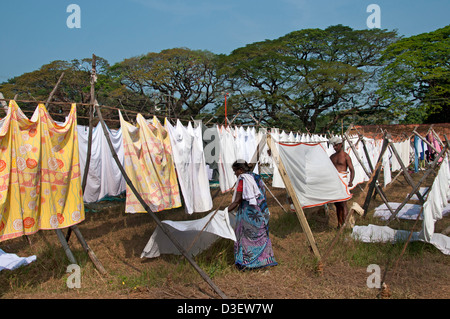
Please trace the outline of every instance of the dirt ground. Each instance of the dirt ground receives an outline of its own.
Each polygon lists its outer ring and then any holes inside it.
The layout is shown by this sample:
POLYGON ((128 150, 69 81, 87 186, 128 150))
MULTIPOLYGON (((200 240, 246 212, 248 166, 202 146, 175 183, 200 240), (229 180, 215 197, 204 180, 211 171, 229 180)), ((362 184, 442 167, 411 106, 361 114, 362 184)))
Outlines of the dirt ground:
MULTIPOLYGON (((233 267, 233 246, 230 240, 221 239, 198 259, 201 268, 206 270, 214 283, 228 298, 239 299, 374 299, 383 297, 394 299, 447 299, 450 295, 450 258, 429 244, 418 242, 410 243, 400 258, 404 245, 358 243, 350 237, 351 229, 346 229, 323 263, 323 270, 319 267, 295 213, 289 210, 285 190, 269 188, 285 209, 280 207, 272 195, 267 193, 269 208, 271 213, 270 235, 278 265, 267 269, 241 272, 233 267), (380 289, 368 288, 367 281, 370 274, 367 267, 371 264, 379 265, 389 289, 382 294, 380 289), (214 263, 220 259, 222 263, 214 263)), ((87 206, 86 220, 78 226, 90 247, 107 271, 105 275, 100 274, 88 257, 73 234, 69 243, 77 258, 81 259, 82 275, 82 286, 79 290, 66 288, 68 262, 54 232, 50 231, 41 231, 30 237, 28 242, 24 237, 0 243, 0 249, 23 256, 36 255, 38 259, 30 265, 11 271, 0 271, 0 298, 7 299, 43 298, 74 299, 220 299, 219 295, 198 275, 183 257, 166 255, 152 259, 141 259, 140 255, 154 230, 156 225, 149 214, 124 214, 124 201, 109 201, 87 206)), ((338 233, 336 217, 333 204, 317 208, 304 210, 319 250, 323 254, 338 233)), ((411 188, 401 175, 385 191, 390 202, 401 202, 411 188)), ((158 213, 159 219, 184 220, 203 217, 205 213, 189 216, 181 209, 158 213)), ((367 216, 356 220, 356 225, 385 224, 372 217, 374 208, 383 203, 377 195, 372 201, 367 216)), ((396 221, 388 226, 396 229, 421 230, 421 221, 414 226, 414 221, 396 221)), ((214 208, 227 206, 231 200, 231 194, 221 194, 214 199, 214 208)), ((365 183, 354 188, 352 201, 356 201, 362 206, 365 198, 363 191, 365 183)), ((450 216, 436 223, 436 232, 441 232, 450 225, 450 216)), ((422 176, 420 172, 411 175, 416 182, 422 176)), ((430 177, 423 186, 430 186, 434 177, 430 177)))

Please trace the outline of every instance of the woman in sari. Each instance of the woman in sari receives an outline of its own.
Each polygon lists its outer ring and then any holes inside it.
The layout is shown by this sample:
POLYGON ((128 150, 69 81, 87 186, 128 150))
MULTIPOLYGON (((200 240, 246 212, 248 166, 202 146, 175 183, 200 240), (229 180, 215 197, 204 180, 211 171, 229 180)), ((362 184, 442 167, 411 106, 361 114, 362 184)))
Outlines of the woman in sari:
POLYGON ((270 214, 267 205, 264 185, 260 176, 251 172, 251 169, 245 161, 237 160, 232 166, 234 172, 237 178, 237 185, 235 189, 232 202, 229 206, 227 211, 231 211, 237 208, 236 222, 235 231, 237 240, 234 245, 235 264, 240 270, 249 269, 255 269, 263 267, 277 265, 274 256, 271 242, 269 236, 269 218, 270 214))

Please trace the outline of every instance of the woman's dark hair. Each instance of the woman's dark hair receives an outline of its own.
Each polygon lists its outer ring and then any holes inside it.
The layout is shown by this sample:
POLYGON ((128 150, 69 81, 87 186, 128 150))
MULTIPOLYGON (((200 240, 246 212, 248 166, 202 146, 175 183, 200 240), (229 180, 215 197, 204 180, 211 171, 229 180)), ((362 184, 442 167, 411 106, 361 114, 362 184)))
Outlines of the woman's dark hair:
POLYGON ((244 160, 236 160, 232 165, 232 169, 235 170, 239 169, 243 169, 244 172, 248 172, 252 171, 253 165, 249 164, 244 160))

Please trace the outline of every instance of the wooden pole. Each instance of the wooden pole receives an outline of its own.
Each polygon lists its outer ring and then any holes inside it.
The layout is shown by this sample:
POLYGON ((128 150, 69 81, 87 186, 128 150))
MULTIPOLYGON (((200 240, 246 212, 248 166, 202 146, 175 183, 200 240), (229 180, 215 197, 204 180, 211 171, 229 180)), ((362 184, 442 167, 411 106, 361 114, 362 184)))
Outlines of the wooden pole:
POLYGON ((87 177, 89 172, 90 162, 92 147, 92 142, 93 120, 93 112, 95 101, 95 84, 97 76, 96 75, 96 57, 93 53, 92 60, 91 81, 90 96, 90 100, 91 104, 89 106, 89 123, 88 144, 86 160, 85 168, 82 181, 82 191, 84 195, 84 193, 87 181, 87 177))
POLYGON ((48 104, 49 106, 49 103, 52 99, 59 85, 63 78, 65 73, 63 72, 62 72, 56 84, 52 90, 47 100, 45 105, 48 111, 49 111, 48 104))
POLYGON ((313 235, 301 205, 296 194, 286 170, 282 161, 278 153, 278 151, 274 145, 271 138, 270 133, 267 137, 267 141, 269 149, 271 150, 272 156, 274 160, 278 159, 277 164, 280 174, 287 190, 293 202, 296 212, 298 218, 301 226, 306 235, 310 245, 314 254, 320 263, 321 256, 317 246, 313 235))
MULTIPOLYGON (((405 179, 412 188, 414 186, 414 182, 408 172, 402 160, 392 142, 390 139, 390 137, 388 137, 389 139, 389 147, 399 163, 402 171, 403 171, 405 179)), ((421 204, 423 204, 425 201, 419 190, 416 194, 418 197, 421 204)))
POLYGON ((91 260, 94 264, 101 274, 106 274, 107 272, 100 261, 98 259, 94 252, 89 246, 82 235, 80 230, 78 229, 77 225, 74 225, 70 227, 74 232, 82 246, 89 256, 91 260))
POLYGON ((212 281, 208 276, 197 264, 193 259, 185 250, 172 234, 169 232, 165 226, 159 219, 140 195, 139 193, 128 176, 117 155, 110 139, 108 131, 98 104, 94 107, 96 107, 97 113, 104 133, 111 152, 115 161, 125 180, 127 184, 145 210, 146 210, 169 239, 200 275, 221 298, 227 299, 227 297, 212 281))
POLYGON ((369 189, 363 206, 364 214, 364 218, 367 214, 368 208, 370 204, 371 198, 375 189, 378 185, 377 186, 378 180, 378 178, 381 171, 381 165, 382 157, 387 148, 388 144, 388 142, 385 135, 383 140, 383 144, 382 147, 381 152, 378 159, 375 171, 373 173, 374 175, 370 185, 369 184, 369 189))
MULTIPOLYGON (((360 158, 357 151, 355 147, 346 133, 345 132, 344 137, 347 141, 352 149, 358 161, 366 174, 369 178, 368 185, 370 184, 374 177, 374 175, 369 172, 360 158)), ((378 193, 387 207, 391 213, 391 215, 394 211, 390 206, 386 197, 384 193, 377 183, 375 183, 375 189, 378 193)), ((364 212, 364 217, 366 216, 366 212, 364 212)), ((367 160, 370 161, 370 159, 367 160)))
POLYGON ((62 229, 57 229, 55 230, 58 238, 69 260, 72 264, 77 264, 77 262, 73 254, 68 245, 68 243, 61 230, 62 229))
POLYGON ((429 168, 418 182, 413 188, 413 189, 407 196, 403 202, 399 205, 395 211, 390 217, 386 224, 387 225, 393 220, 401 209, 410 199, 413 195, 417 193, 422 183, 434 170, 437 165, 439 160, 447 150, 449 146, 448 142, 432 163, 429 168))
POLYGON ((429 142, 426 138, 422 137, 419 133, 414 130, 413 133, 423 141, 437 153, 439 153, 435 147, 430 143, 429 142))

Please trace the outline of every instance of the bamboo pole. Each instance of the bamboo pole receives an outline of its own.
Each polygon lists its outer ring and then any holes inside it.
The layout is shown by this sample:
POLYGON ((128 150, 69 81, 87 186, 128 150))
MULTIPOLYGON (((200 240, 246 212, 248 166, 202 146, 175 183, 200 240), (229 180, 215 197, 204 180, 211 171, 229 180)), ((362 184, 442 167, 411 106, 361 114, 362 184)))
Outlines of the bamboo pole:
MULTIPOLYGON (((370 204, 371 198, 373 194, 374 190, 377 186, 378 180, 379 175, 381 171, 381 165, 382 157, 387 149, 388 143, 386 136, 384 136, 383 141, 381 152, 378 159, 376 167, 373 173, 374 175, 371 183, 369 186, 369 188, 366 199, 363 206, 364 214, 364 218, 367 214, 368 208, 370 204)), ((381 197, 381 193, 380 191, 380 195, 381 197)))
POLYGON ((397 208, 394 213, 390 217, 386 224, 387 225, 393 220, 401 209, 410 199, 413 195, 417 193, 422 183, 434 170, 438 164, 439 159, 443 156, 448 149, 449 148, 449 144, 448 142, 432 163, 429 168, 418 182, 413 188, 413 190, 409 193, 405 199, 397 208))
POLYGON ((150 215, 165 234, 172 242, 174 245, 188 261, 200 275, 221 298, 227 299, 227 297, 212 281, 208 276, 197 264, 189 255, 177 240, 172 235, 165 226, 151 209, 141 196, 133 184, 121 163, 115 151, 109 136, 109 134, 100 109, 98 103, 95 107, 104 133, 111 152, 115 161, 125 180, 127 184, 136 197, 140 203, 144 208, 150 215))
POLYGON ((62 72, 56 84, 52 90, 48 98, 46 104, 45 102, 45 106, 49 112, 48 106, 49 104, 49 103, 52 99, 59 85, 63 78, 65 73, 63 72, 62 72))
POLYGON ((77 262, 73 254, 68 245, 68 243, 61 230, 62 229, 56 229, 55 231, 60 242, 69 260, 72 264, 77 264, 77 262))
POLYGON ((92 59, 91 84, 90 93, 90 97, 91 103, 89 106, 89 123, 88 144, 86 160, 85 168, 82 181, 82 191, 84 195, 84 193, 87 181, 87 177, 89 172, 90 165, 90 161, 92 149, 92 142, 93 120, 93 110, 95 102, 95 93, 96 71, 96 57, 93 53, 92 59))
MULTIPOLYGON (((412 187, 414 187, 414 182, 411 177, 408 173, 406 168, 396 149, 392 143, 392 142, 389 138, 389 147, 396 158, 404 174, 404 176, 408 184, 412 187)), ((425 201, 422 195, 419 191, 416 194, 418 197, 421 204, 423 204, 425 201)))
MULTIPOLYGON (((369 179, 367 186, 368 186, 375 176, 369 172, 360 158, 357 151, 355 147, 346 133, 345 132, 344 137, 347 141, 352 149, 358 161, 369 179)), ((375 183, 375 189, 378 193, 387 207, 391 213, 391 215, 394 211, 390 206, 384 193, 377 183, 375 183)), ((366 211, 364 211, 364 218, 366 215, 366 211)), ((367 160, 370 161, 370 159, 367 160)))
POLYGON ((77 225, 74 225, 69 228, 73 230, 73 231, 84 249, 87 253, 91 260, 94 264, 101 274, 106 274, 107 272, 97 257, 94 252, 89 246, 85 240, 81 232, 78 228, 77 225))

